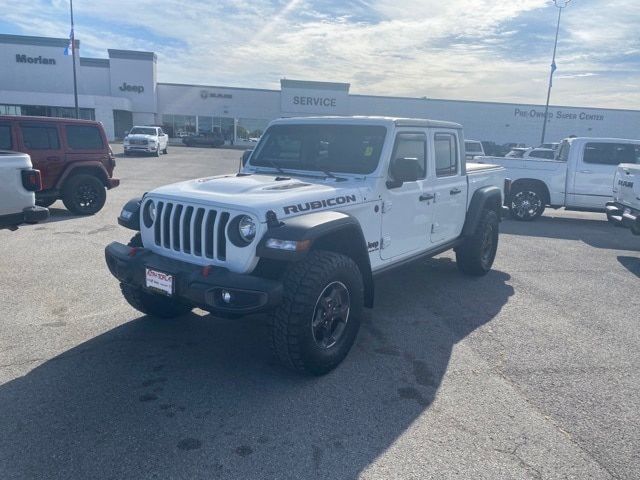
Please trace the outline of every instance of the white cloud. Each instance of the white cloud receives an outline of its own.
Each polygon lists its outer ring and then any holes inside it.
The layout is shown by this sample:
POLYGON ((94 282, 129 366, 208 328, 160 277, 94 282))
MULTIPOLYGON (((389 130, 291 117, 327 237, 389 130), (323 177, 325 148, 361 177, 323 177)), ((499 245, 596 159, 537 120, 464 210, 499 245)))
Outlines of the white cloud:
MULTIPOLYGON (((76 3, 77 26, 77 35, 82 41, 82 55, 104 56, 107 48, 155 50, 159 56, 158 73, 161 81, 277 88, 281 77, 350 82, 354 93, 522 102, 544 102, 553 36, 530 37, 548 47, 549 54, 509 55, 509 46, 528 27, 523 19, 534 12, 553 16, 549 0, 457 0, 453 3, 431 0, 375 0, 328 4, 305 0, 267 1, 228 0, 219 2, 166 0, 159 9, 157 0, 111 0, 107 2, 76 3)), ((640 18, 637 0, 611 0, 604 9, 601 2, 584 0, 574 2, 565 13, 552 101, 563 104, 640 108, 640 89, 627 87, 639 83, 640 41, 636 31, 640 18), (629 60, 635 60, 635 71, 629 71, 629 60)), ((14 5, 2 19, 19 26, 25 34, 60 36, 68 34, 66 0, 39 0, 14 5)))

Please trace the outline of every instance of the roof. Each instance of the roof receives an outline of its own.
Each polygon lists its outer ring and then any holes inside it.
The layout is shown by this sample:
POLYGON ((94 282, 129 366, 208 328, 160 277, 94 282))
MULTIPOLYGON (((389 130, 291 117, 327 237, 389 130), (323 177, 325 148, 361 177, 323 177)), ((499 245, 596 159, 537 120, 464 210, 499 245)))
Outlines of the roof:
POLYGON ((317 117, 292 117, 277 119, 272 123, 286 124, 342 123, 347 124, 349 123, 379 125, 389 126, 394 125, 398 127, 426 127, 445 128, 462 129, 461 125, 457 123, 427 119, 409 118, 385 117, 379 116, 321 116, 317 117))
POLYGON ((68 122, 88 124, 99 124, 100 122, 95 120, 91 120, 70 118, 57 117, 35 116, 29 116, 21 115, 23 116, 13 115, 0 115, 0 121, 12 121, 35 122, 68 122))

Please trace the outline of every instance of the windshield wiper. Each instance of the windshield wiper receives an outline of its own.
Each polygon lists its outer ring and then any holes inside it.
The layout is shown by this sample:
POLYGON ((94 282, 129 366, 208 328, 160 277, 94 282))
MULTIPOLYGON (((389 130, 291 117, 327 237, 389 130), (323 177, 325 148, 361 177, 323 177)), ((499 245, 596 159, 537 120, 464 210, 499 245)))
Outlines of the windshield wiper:
POLYGON ((337 181, 345 181, 346 179, 347 178, 337 176, 331 172, 330 171, 321 169, 320 171, 327 177, 329 177, 334 179, 337 181))

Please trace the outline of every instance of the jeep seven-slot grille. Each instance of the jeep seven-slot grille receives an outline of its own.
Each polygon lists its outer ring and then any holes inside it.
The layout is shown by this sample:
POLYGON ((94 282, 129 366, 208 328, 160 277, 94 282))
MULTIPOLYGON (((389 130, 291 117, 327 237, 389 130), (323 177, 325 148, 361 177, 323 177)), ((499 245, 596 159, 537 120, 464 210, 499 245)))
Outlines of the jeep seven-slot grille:
POLYGON ((156 207, 156 220, 153 227, 154 238, 155 244, 163 248, 195 256, 221 261, 225 261, 227 248, 226 227, 230 217, 229 213, 201 207, 189 206, 171 202, 159 201, 156 207))

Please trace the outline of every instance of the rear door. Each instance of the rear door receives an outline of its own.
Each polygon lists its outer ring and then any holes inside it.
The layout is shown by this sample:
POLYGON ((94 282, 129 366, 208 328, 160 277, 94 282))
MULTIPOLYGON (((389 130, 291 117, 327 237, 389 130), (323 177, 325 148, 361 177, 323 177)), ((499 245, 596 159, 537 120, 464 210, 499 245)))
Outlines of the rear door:
POLYGON ((59 129, 57 123, 23 121, 18 124, 18 138, 21 143, 20 150, 30 155, 34 168, 39 170, 42 174, 43 186, 43 190, 47 190, 53 188, 64 169, 64 153, 60 137, 59 129))
POLYGON ((89 124, 66 123, 61 126, 63 128, 66 151, 65 159, 68 165, 83 161, 100 162, 106 167, 109 163, 109 156, 108 145, 105 144, 101 130, 97 125, 89 124))
POLYGON ((612 199, 613 180, 618 164, 623 163, 636 163, 640 146, 629 143, 599 142, 587 142, 581 155, 579 155, 573 180, 573 190, 568 196, 567 205, 588 208, 603 209, 606 202, 612 199))
POLYGON ((415 158, 421 171, 417 181, 404 182, 400 187, 388 187, 383 195, 383 209, 381 230, 382 238, 382 247, 379 254, 383 260, 399 257, 425 250, 428 245, 428 230, 433 212, 423 195, 423 189, 427 171, 427 136, 425 130, 417 130, 409 129, 396 134, 391 162, 398 158, 411 159, 415 158))
POLYGON ((437 129, 431 131, 430 136, 431 148, 433 152, 435 166, 427 180, 427 188, 435 197, 433 201, 434 216, 430 229, 430 241, 434 244, 440 244, 455 239, 460 235, 466 214, 467 185, 466 176, 462 175, 461 168, 461 158, 459 132, 452 129, 437 129))

